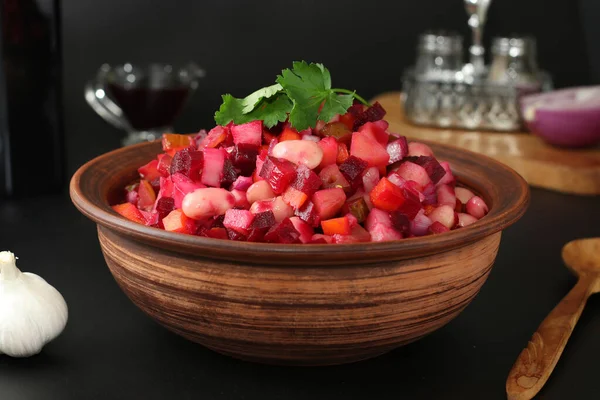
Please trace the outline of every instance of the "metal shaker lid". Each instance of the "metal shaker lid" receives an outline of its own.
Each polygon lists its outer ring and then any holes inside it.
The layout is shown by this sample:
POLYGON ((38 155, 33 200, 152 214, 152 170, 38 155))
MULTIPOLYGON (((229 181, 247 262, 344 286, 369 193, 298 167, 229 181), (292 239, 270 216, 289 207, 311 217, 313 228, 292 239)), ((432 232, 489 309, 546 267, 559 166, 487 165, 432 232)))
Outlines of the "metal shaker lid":
POLYGON ((534 60, 536 56, 536 42, 534 38, 530 37, 495 37, 492 42, 492 52, 494 55, 515 57, 520 57, 525 56, 534 60))
POLYGON ((461 53, 463 48, 463 38, 454 32, 438 31, 429 31, 419 36, 418 49, 420 52, 433 53, 443 55, 461 53))

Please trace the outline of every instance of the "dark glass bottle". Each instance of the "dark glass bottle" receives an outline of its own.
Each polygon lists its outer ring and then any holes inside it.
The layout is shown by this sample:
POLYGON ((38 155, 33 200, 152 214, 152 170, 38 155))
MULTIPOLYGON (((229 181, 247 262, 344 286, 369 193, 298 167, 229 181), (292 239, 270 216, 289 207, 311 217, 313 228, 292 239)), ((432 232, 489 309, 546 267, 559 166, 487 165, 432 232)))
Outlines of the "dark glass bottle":
POLYGON ((61 65, 59 31, 59 0, 0 0, 0 113, 0 196, 19 195, 31 195, 60 191, 64 183, 64 170, 61 92, 61 65))

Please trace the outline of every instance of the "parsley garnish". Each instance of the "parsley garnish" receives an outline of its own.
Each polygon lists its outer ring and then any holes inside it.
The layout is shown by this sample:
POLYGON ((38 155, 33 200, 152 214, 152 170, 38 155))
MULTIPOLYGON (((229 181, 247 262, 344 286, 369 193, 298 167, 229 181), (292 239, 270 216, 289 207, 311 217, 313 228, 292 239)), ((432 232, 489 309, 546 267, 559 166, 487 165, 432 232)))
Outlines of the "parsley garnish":
POLYGON ((337 114, 343 114, 351 107, 354 98, 367 105, 366 101, 354 92, 346 89, 332 89, 330 72, 321 64, 315 63, 309 64, 304 61, 293 63, 293 69, 284 69, 277 79, 277 84, 260 89, 242 99, 238 99, 228 94, 222 96, 223 102, 219 109, 215 114, 215 122, 220 125, 226 125, 233 121, 236 125, 256 120, 262 120, 265 126, 269 128, 288 119, 288 113, 290 125, 299 131, 316 126, 317 120, 328 121, 337 114))

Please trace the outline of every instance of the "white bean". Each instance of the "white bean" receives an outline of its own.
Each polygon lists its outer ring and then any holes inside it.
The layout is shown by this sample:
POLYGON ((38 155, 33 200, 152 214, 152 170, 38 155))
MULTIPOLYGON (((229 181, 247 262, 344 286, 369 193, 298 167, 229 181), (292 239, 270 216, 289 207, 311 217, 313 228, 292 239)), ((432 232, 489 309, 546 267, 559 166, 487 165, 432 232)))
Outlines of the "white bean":
POLYGON ((246 193, 246 197, 249 203, 252 204, 257 201, 266 200, 275 197, 275 194, 272 189, 268 182, 264 180, 261 180, 254 183, 247 189, 246 193))
POLYGON ((319 145, 313 141, 303 140, 287 140, 279 143, 275 145, 272 152, 272 156, 278 158, 285 159, 298 165, 304 165, 309 168, 312 169, 316 168, 321 162, 323 158, 323 152, 319 145))
POLYGON ((229 209, 233 208, 235 204, 235 198, 231 193, 224 189, 220 188, 201 188, 187 194, 184 198, 182 204, 182 210, 184 214, 190 218, 198 220, 223 214, 229 209))

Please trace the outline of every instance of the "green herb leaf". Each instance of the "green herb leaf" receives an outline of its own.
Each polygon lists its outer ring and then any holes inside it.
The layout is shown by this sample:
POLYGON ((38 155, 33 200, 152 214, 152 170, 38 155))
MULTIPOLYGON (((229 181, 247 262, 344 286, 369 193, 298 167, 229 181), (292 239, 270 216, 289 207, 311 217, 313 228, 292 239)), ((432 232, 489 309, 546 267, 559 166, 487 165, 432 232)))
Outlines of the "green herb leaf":
POLYGON ((276 84, 271 86, 260 89, 249 95, 242 100, 244 114, 250 113, 259 103, 262 99, 266 99, 271 97, 277 93, 282 90, 282 85, 276 84))
POLYGON ((348 109, 352 106, 353 102, 353 95, 338 95, 337 93, 331 92, 327 97, 319 115, 318 119, 327 122, 333 118, 337 114, 345 114, 348 109))
POLYGON ((286 121, 293 105, 290 99, 283 93, 266 100, 264 98, 260 103, 258 107, 248 114, 243 115, 248 118, 247 122, 255 120, 262 120, 265 127, 270 128, 278 124, 277 123, 286 121))
POLYGON ((224 126, 228 124, 232 121, 237 124, 236 119, 243 115, 243 104, 242 100, 234 98, 231 94, 226 94, 222 96, 223 102, 219 109, 215 114, 214 118, 216 123, 219 125, 224 126))

